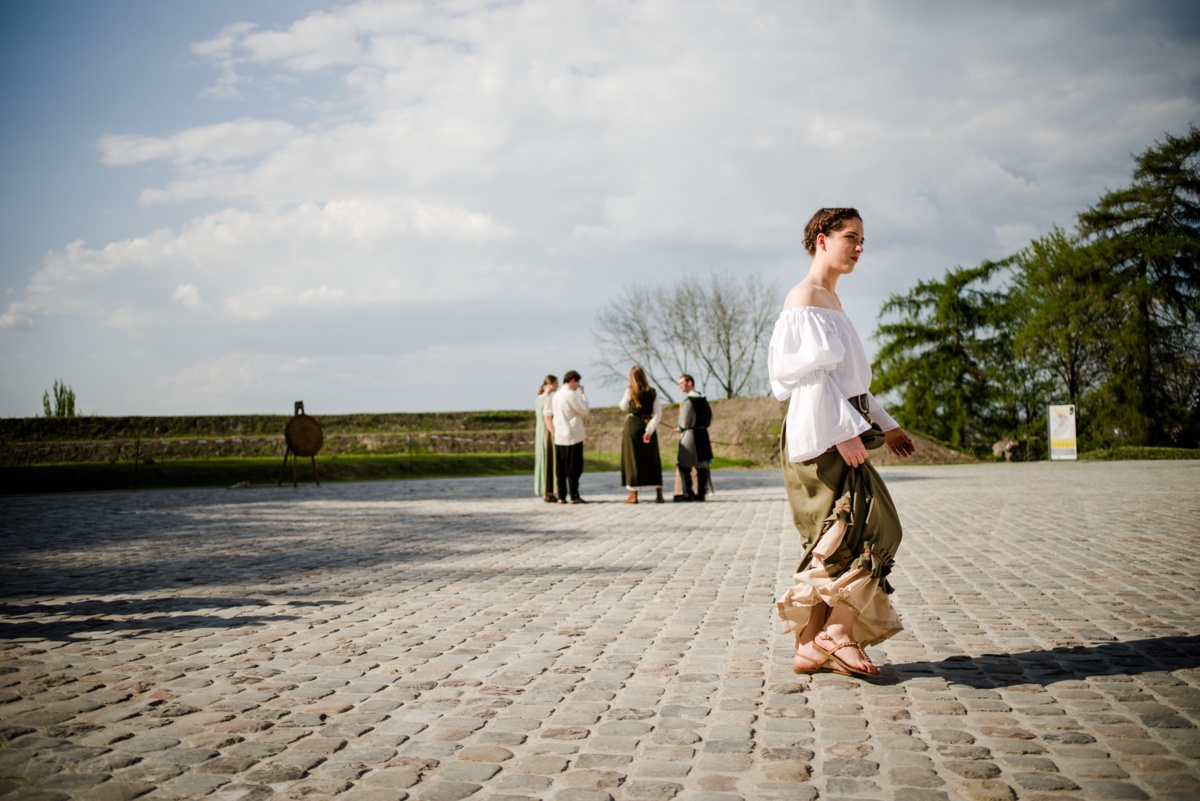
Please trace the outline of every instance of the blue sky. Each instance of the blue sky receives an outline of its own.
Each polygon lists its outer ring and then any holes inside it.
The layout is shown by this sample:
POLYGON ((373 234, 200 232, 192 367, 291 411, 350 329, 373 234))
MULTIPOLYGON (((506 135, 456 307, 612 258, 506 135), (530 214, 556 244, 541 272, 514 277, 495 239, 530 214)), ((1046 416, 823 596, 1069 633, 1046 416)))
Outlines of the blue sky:
POLYGON ((1131 155, 1200 118, 1200 17, 1187 2, 956 3, 642 2, 184 2, 52 0, 0 6, 0 241, 0 416, 32 416, 56 377, 72 385, 84 412, 104 415, 288 412, 299 398, 312 414, 528 407, 543 373, 580 369, 595 403, 615 403, 619 390, 589 383, 597 356, 591 331, 595 313, 629 283, 657 285, 716 269, 760 272, 785 292, 808 267, 798 239, 805 220, 820 205, 856 205, 864 214, 868 248, 857 273, 838 288, 861 333, 871 332, 883 298, 954 266, 1007 255, 1130 179, 1131 155))

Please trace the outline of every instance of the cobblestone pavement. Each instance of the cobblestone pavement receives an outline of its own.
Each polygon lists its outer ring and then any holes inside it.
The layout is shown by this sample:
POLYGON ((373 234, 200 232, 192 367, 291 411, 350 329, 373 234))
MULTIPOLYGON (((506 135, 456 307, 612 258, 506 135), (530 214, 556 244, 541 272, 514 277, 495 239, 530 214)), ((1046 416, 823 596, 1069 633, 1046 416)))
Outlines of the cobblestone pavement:
POLYGON ((615 474, 584 475, 585 506, 546 505, 527 495, 528 477, 11 498, 1 500, 0 797, 7 799, 310 799, 451 801, 455 799, 692 799, 699 801, 842 799, 1090 800, 1094 799, 1200 799, 1200 461, 908 467, 883 471, 907 528, 893 580, 906 631, 871 652, 888 673, 873 683, 831 674, 793 676, 790 641, 775 621, 773 599, 789 582, 800 551, 775 472, 718 472, 716 497, 704 504, 624 505, 615 474))

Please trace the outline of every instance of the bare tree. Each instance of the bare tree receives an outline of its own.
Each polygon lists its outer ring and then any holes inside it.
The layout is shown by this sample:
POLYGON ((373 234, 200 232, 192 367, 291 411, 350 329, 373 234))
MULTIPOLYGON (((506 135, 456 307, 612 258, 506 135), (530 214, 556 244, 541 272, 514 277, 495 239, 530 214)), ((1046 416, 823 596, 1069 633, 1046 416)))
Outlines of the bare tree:
POLYGON ((600 369, 599 381, 607 385, 621 385, 627 381, 629 369, 635 364, 641 365, 649 379, 668 402, 674 402, 671 392, 659 379, 663 376, 672 376, 675 362, 671 343, 662 336, 658 311, 662 302, 661 294, 643 286, 632 285, 624 288, 616 299, 598 313, 594 333, 602 357, 596 366, 600 369))
POLYGON ((601 382, 611 385, 624 384, 630 365, 639 363, 667 402, 675 402, 671 391, 679 374, 686 372, 696 374, 697 384, 705 386, 710 379, 717 383, 726 398, 747 394, 761 365, 777 302, 775 291, 760 274, 750 274, 740 281, 729 272, 713 272, 706 278, 687 276, 672 286, 654 289, 638 286, 628 287, 597 315, 594 333, 600 352, 601 382))
POLYGON ((713 272, 702 305, 698 307, 696 354, 711 378, 719 384, 726 397, 732 398, 744 395, 752 384, 757 368, 762 365, 768 336, 777 310, 775 293, 760 274, 750 274, 740 283, 728 272, 713 272))

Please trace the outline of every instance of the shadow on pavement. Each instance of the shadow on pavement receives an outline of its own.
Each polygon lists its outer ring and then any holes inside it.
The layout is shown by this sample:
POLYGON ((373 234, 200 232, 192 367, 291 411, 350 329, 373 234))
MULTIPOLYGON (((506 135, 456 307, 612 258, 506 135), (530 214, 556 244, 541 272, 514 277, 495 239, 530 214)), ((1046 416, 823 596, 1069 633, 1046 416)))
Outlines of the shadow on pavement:
POLYGON ((0 604, 0 640, 11 641, 27 638, 40 640, 63 641, 75 640, 77 635, 86 634, 88 639, 107 634, 117 637, 136 636, 141 633, 202 628, 227 629, 296 619, 298 615, 271 614, 226 616, 200 610, 223 610, 245 607, 334 605, 340 602, 283 602, 278 604, 257 598, 190 597, 100 600, 92 599, 61 603, 0 604))
POLYGON ((532 520, 525 514, 480 513, 450 503, 436 511, 416 511, 379 503, 357 503, 350 518, 344 506, 303 512, 204 506, 139 510, 137 524, 129 525, 127 513, 99 516, 88 526, 59 525, 38 530, 31 527, 0 536, 0 549, 6 557, 0 568, 0 600, 31 596, 138 594, 155 590, 227 585, 231 583, 291 583, 304 574, 399 564, 413 565, 405 575, 434 569, 445 559, 507 551, 536 542, 558 542, 589 537, 566 527, 565 519, 532 520), (487 532, 487 538, 457 536, 455 532, 487 532))
POLYGON ((1087 680, 1105 676, 1130 676, 1147 673, 1200 668, 1200 635, 1156 638, 1008 654, 984 654, 978 657, 952 656, 942 661, 892 664, 879 682, 893 684, 920 677, 941 677, 951 683, 982 689, 990 689, 1027 684, 1047 685, 1070 680, 1087 680))

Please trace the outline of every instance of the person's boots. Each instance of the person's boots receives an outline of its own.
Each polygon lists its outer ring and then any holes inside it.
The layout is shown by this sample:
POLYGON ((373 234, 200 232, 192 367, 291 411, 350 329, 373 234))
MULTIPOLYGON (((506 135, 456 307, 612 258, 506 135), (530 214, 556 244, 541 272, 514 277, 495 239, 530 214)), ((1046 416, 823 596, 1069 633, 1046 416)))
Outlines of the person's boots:
POLYGON ((679 472, 681 479, 683 494, 678 496, 673 496, 673 501, 678 502, 694 501, 695 495, 692 485, 692 473, 690 468, 684 468, 680 467, 679 472))
POLYGON ((685 487, 682 475, 682 469, 677 466, 674 472, 674 487, 673 502, 682 502, 687 500, 684 487, 685 487))
POLYGON ((697 501, 704 502, 709 485, 710 475, 709 477, 710 470, 706 467, 697 467, 697 493, 695 499, 697 501))

